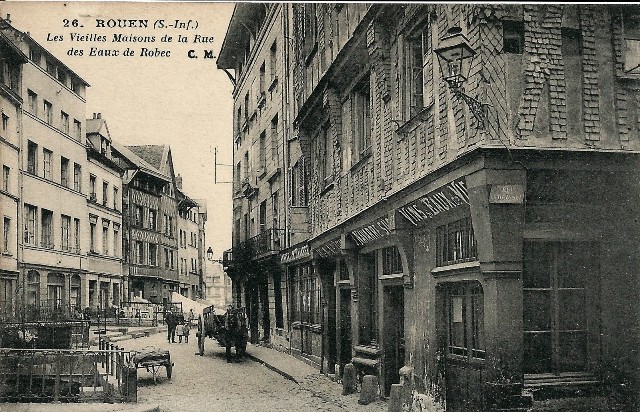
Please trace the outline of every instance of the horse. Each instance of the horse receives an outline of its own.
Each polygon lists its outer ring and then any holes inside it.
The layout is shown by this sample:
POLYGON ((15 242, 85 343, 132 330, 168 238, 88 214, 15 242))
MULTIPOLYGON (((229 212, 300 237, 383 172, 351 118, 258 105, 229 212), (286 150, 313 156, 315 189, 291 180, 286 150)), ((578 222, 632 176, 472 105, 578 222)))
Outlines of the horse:
POLYGON ((225 314, 221 315, 214 314, 212 317, 213 323, 213 330, 210 330, 211 335, 225 348, 226 352, 225 354, 227 362, 231 363, 233 358, 230 348, 235 347, 235 354, 237 358, 244 356, 248 339, 248 333, 246 317, 244 308, 229 308, 225 314))
POLYGON ((241 357, 245 355, 248 336, 248 332, 245 312, 243 308, 229 309, 225 315, 224 314, 225 319, 224 323, 226 356, 227 362, 231 362, 231 347, 235 346, 236 357, 241 357))

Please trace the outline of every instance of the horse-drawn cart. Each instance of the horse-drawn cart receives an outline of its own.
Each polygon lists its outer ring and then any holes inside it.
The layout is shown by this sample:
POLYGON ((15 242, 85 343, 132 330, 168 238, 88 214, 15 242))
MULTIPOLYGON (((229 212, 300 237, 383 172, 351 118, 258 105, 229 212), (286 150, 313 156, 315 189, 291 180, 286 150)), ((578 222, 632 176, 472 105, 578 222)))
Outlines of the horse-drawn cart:
POLYGON ((198 339, 199 356, 203 356, 204 352, 204 343, 205 337, 216 339, 220 345, 226 347, 226 356, 227 362, 231 362, 231 347, 235 345, 236 354, 237 358, 243 356, 246 351, 248 336, 248 332, 245 308, 228 308, 225 314, 216 314, 214 306, 210 306, 203 309, 203 314, 198 320, 198 331, 196 335, 198 339))

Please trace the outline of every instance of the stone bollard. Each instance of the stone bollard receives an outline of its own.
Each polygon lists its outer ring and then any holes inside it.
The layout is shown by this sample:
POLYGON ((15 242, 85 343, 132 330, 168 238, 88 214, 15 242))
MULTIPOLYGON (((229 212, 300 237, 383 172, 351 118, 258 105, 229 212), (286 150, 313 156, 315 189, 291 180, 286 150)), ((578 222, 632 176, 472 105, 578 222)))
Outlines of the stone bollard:
POLYGON ((349 363, 344 366, 343 377, 343 395, 348 395, 357 392, 357 386, 356 367, 351 363, 349 363))
POLYGON ((365 375, 362 379, 362 388, 360 393, 360 397, 358 403, 362 405, 366 405, 377 400, 378 396, 378 380, 377 376, 373 375, 365 375))
POLYGON ((129 365, 123 368, 122 390, 125 402, 130 403, 137 403, 137 369, 134 365, 129 365))
POLYGON ((402 412, 402 398, 403 384, 391 384, 388 403, 388 412, 402 412))

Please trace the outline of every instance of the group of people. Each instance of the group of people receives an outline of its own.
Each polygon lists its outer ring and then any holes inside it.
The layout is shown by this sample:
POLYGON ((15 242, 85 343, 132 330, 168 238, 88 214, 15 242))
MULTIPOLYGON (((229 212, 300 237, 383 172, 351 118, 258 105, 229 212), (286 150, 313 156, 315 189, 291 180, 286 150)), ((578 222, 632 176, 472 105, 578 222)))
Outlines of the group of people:
POLYGON ((178 337, 178 343, 182 343, 183 336, 186 344, 188 342, 191 324, 195 317, 193 309, 191 309, 186 320, 183 314, 174 314, 172 310, 168 308, 164 319, 167 326, 167 338, 169 343, 176 343, 175 339, 176 333, 178 337))

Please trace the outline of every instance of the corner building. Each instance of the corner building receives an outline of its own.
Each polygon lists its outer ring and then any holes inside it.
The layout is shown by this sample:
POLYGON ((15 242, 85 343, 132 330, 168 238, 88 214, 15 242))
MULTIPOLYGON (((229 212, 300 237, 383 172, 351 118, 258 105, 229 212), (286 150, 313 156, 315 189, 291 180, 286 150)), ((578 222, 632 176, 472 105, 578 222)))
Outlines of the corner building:
MULTIPOLYGON (((309 172, 309 279, 319 278, 316 309, 322 333, 320 367, 333 373, 335 364, 353 363, 361 374, 377 374, 381 393, 387 397, 402 373, 419 393, 427 394, 449 411, 512 410, 549 395, 562 396, 577 390, 583 393, 639 387, 639 352, 625 349, 638 347, 638 219, 638 93, 639 7, 633 6, 577 5, 455 5, 309 4, 292 4, 293 32, 293 127, 309 172), (463 90, 449 88, 436 53, 452 27, 460 27, 475 55, 462 63, 463 90)), ((298 290, 299 307, 306 311, 309 300, 298 290)), ((624 394, 625 401, 633 409, 635 394, 624 394)))

